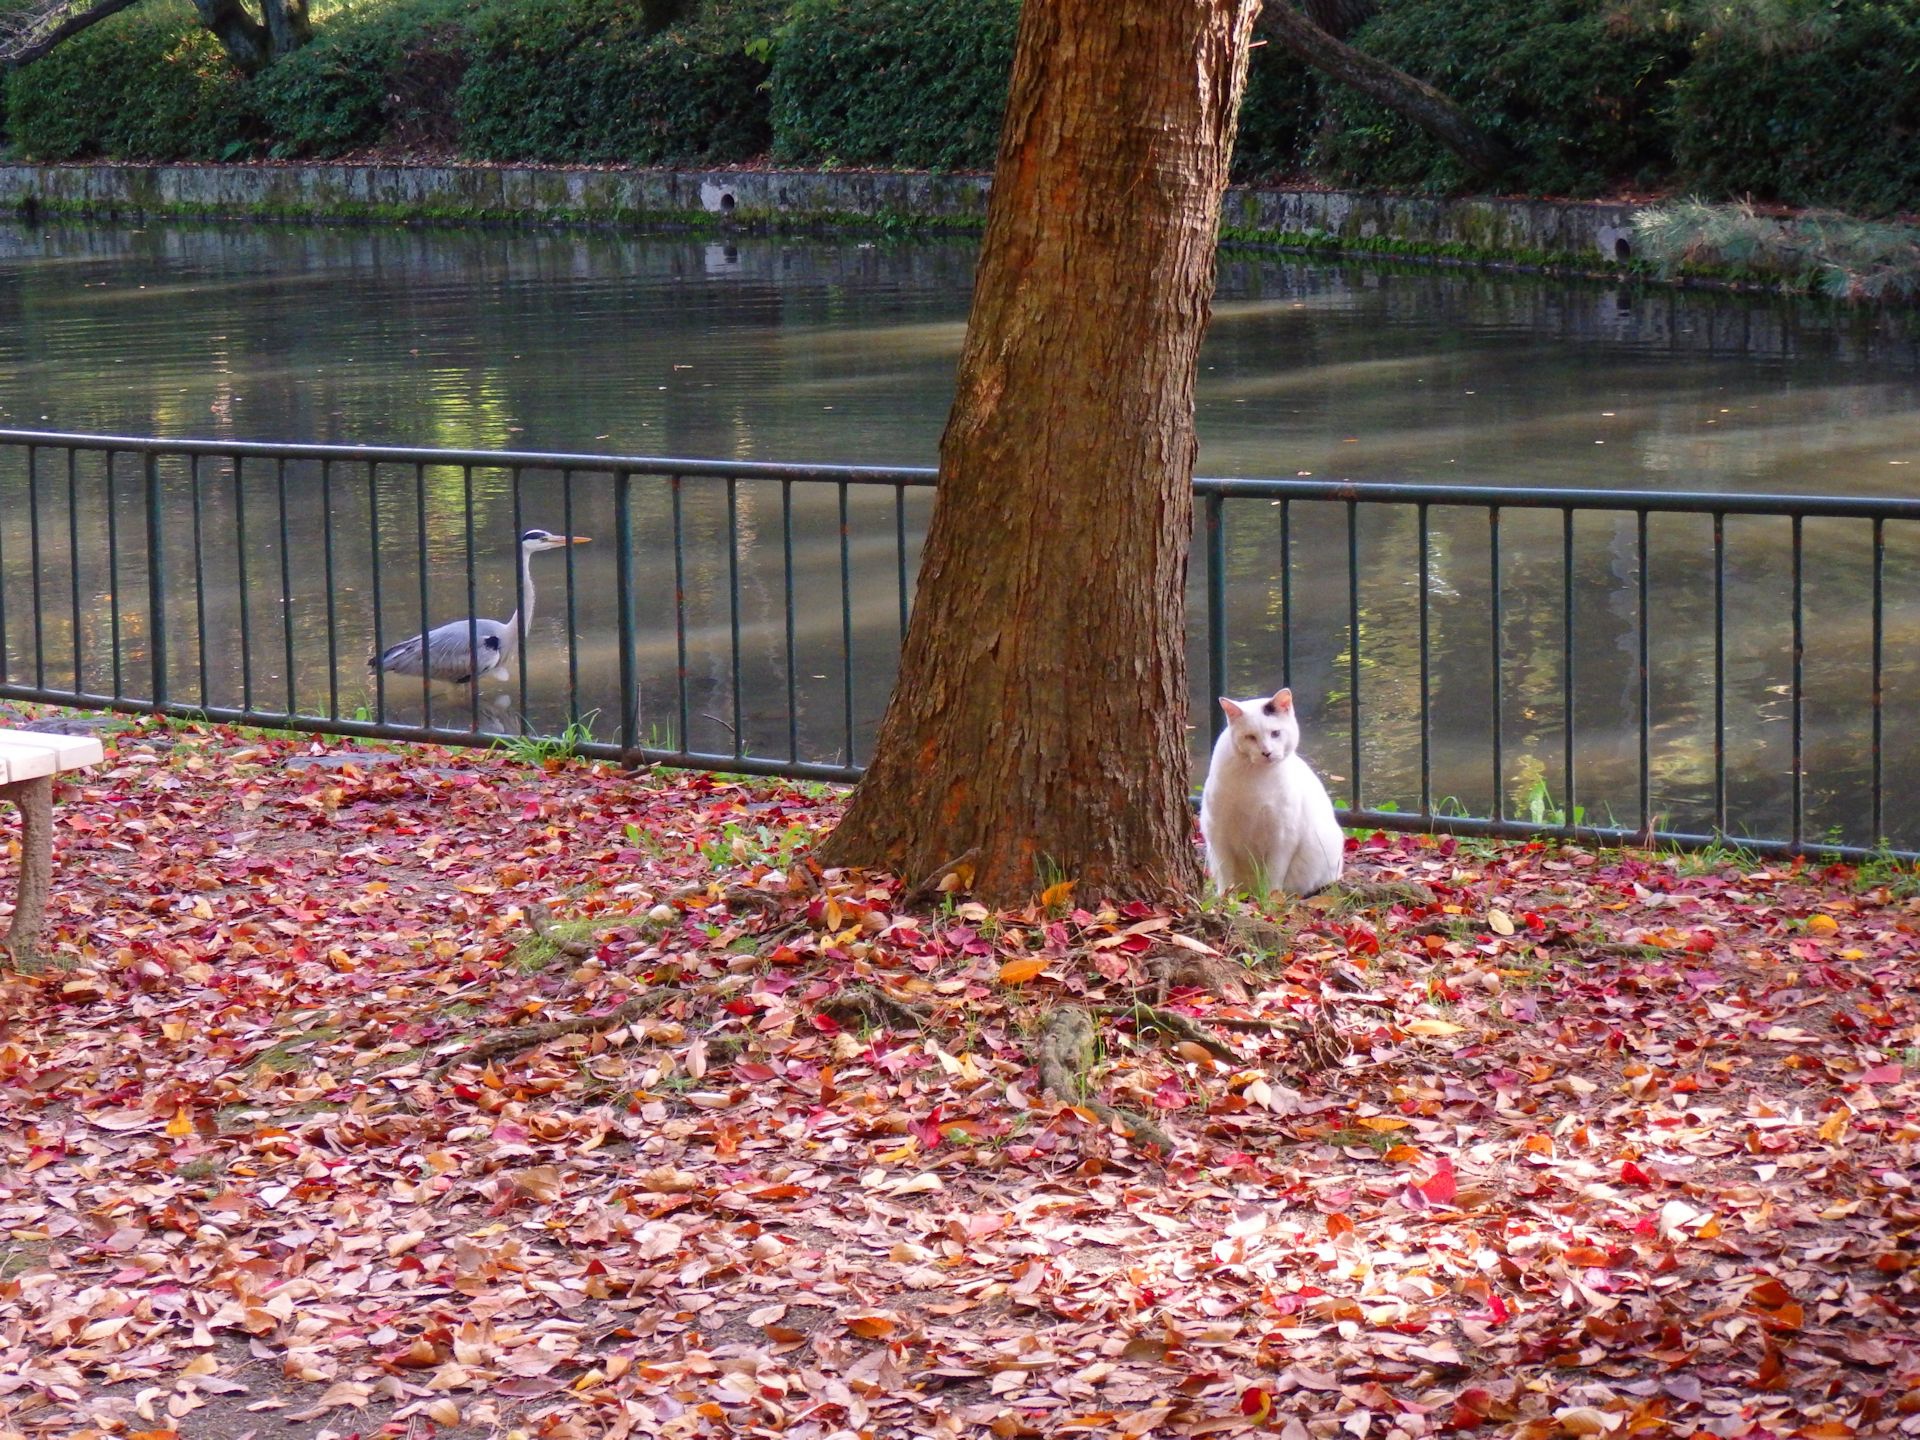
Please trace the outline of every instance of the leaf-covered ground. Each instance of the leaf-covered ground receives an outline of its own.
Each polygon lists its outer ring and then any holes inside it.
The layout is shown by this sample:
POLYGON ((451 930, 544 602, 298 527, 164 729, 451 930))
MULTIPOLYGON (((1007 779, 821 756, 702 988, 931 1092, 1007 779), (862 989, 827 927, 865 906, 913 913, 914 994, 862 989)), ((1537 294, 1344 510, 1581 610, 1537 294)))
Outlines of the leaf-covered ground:
POLYGON ((50 963, 0 980, 0 1436, 369 1436, 1677 1435, 1837 1437, 1920 1433, 1920 902, 1903 874, 1380 836, 1357 844, 1351 869, 1369 889, 1275 917, 1047 908, 993 915, 950 893, 908 908, 891 879, 812 873, 803 844, 838 800, 780 785, 413 748, 391 752, 214 731, 133 729, 62 798, 50 963), (1034 1063, 1053 1019, 1075 1004, 1099 1018, 1098 1044, 1070 1108, 1046 1093, 1034 1063), (470 1063, 474 1046, 521 1027, 622 1007, 623 1023, 470 1063), (1148 1115, 1174 1142, 1164 1159, 1137 1150, 1098 1106, 1148 1115), (528 933, 538 903, 592 953, 569 956, 528 933), (1154 1028, 1144 1001, 1199 1021, 1201 1040, 1154 1028))

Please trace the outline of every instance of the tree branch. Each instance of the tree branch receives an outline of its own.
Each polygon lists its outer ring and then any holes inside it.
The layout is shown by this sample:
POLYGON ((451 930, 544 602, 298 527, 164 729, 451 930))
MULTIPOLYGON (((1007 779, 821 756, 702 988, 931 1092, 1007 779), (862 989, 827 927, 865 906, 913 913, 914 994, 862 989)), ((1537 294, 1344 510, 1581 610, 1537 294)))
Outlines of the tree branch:
POLYGON ((1511 147, 1472 120, 1456 103, 1434 87, 1334 37, 1284 0, 1265 10, 1265 31, 1300 59, 1335 80, 1366 94, 1425 131, 1483 177, 1495 177, 1515 167, 1521 157, 1511 147))
POLYGON ((139 2, 139 0, 100 0, 95 5, 68 15, 46 31, 40 32, 37 27, 53 14, 59 13, 57 9, 0 43, 0 66, 10 69, 22 67, 42 57, 62 43, 107 18, 139 2))

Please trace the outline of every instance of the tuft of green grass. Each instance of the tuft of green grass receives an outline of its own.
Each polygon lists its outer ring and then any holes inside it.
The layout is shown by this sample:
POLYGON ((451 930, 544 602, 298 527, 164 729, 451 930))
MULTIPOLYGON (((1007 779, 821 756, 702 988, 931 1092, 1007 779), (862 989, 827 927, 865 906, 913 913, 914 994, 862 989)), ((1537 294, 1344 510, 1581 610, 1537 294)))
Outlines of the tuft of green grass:
POLYGON ((298 1071, 309 1063, 304 1053, 317 1045, 336 1038, 339 1032, 337 1027, 331 1024, 321 1024, 283 1039, 257 1057, 252 1064, 256 1074, 280 1074, 298 1071))
POLYGON ((1325 1136, 1326 1143, 1342 1149, 1361 1146, 1371 1149, 1377 1154, 1383 1155, 1396 1144, 1391 1134, 1354 1127, 1345 1127, 1325 1136))
POLYGON ((1669 852, 1676 872, 1681 875, 1691 877, 1715 872, 1724 869, 1751 870, 1761 866, 1761 857, 1752 851, 1722 838, 1698 849, 1674 849, 1669 852))
POLYGON ((1894 899, 1909 899, 1920 895, 1920 862, 1904 860, 1884 851, 1860 863, 1855 872, 1855 887, 1864 890, 1886 889, 1894 899))
POLYGON ((42 1240, 8 1240, 0 1245, 0 1280, 8 1280, 43 1267, 50 1249, 50 1242, 42 1240))
MULTIPOLYGON (((701 844, 698 851, 708 864, 717 868, 733 864, 750 865, 758 863, 784 870, 790 865, 797 850, 813 837, 810 827, 796 823, 778 832, 765 825, 744 826, 735 822, 727 822, 718 836, 701 844)), ((635 827, 628 826, 630 840, 635 827)))
POLYGON ((1519 812, 1529 823, 1539 826, 1565 827, 1570 824, 1577 827, 1585 824, 1586 808, 1575 804, 1570 810, 1563 803, 1555 801, 1544 777, 1536 777, 1520 798, 1519 812))
POLYGON ((599 711, 594 711, 569 724, 558 736, 525 735, 496 739, 490 748, 503 752, 521 763, 532 766, 542 766, 550 762, 571 760, 579 757, 584 747, 594 740, 591 724, 599 711))

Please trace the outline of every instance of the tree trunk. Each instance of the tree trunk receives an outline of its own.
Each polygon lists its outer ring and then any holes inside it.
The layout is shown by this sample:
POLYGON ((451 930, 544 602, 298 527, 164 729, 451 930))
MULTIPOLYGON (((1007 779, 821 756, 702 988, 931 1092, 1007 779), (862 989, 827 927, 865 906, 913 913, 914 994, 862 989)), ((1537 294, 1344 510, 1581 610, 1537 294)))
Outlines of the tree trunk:
POLYGON ((1011 86, 954 406, 941 445, 941 475, 898 680, 867 775, 821 853, 828 863, 885 866, 913 881, 971 851, 974 892, 989 903, 1021 903, 1053 878, 1076 878, 1079 898, 1186 894, 1199 879, 1190 808, 1184 590, 1191 533, 1194 364, 1211 299, 1217 226, 1258 0, 1028 0, 1022 10, 1011 86))
POLYGON ((235 66, 251 75, 265 68, 271 60, 271 43, 266 26, 252 16, 240 0, 192 0, 203 25, 214 34, 235 66))
POLYGON ((1509 146, 1470 119, 1458 105, 1434 87, 1335 38, 1285 0, 1278 0, 1267 12, 1265 30, 1307 64, 1373 98, 1416 125, 1454 153, 1477 174, 1493 178, 1513 168, 1520 158, 1509 146))
POLYGON ((307 0, 260 0, 268 39, 271 62, 284 58, 309 42, 312 36, 307 0))

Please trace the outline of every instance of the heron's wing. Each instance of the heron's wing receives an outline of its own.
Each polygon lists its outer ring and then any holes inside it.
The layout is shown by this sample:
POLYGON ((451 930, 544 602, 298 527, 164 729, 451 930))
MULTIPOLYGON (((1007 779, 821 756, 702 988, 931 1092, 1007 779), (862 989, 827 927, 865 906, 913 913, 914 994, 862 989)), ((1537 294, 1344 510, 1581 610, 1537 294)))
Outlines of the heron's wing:
POLYGON ((417 635, 396 643, 368 660, 369 669, 395 673, 416 675, 420 673, 420 661, 425 637, 417 635))
POLYGON ((379 656, 378 669, 406 675, 421 675, 458 684, 470 681, 476 672, 485 673, 499 663, 506 630, 502 623, 485 618, 470 622, 464 620, 446 623, 426 633, 395 644, 379 656), (473 639, 478 641, 477 657, 472 643, 473 639))
POLYGON ((496 621, 481 619, 473 622, 458 621, 437 627, 426 635, 426 672, 430 677, 458 683, 468 683, 476 673, 485 673, 499 663, 505 627, 496 621), (477 640, 477 655, 472 643, 477 640))

